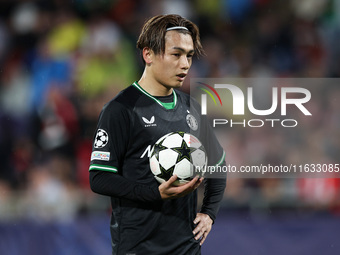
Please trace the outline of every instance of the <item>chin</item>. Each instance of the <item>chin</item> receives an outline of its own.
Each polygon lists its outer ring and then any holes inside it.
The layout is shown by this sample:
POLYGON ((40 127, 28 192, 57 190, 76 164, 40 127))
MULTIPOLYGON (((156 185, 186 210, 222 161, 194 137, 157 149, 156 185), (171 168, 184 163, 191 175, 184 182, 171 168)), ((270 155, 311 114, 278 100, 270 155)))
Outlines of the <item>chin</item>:
POLYGON ((175 88, 179 88, 183 86, 184 82, 185 81, 177 81, 173 87, 175 88))
POLYGON ((183 82, 181 82, 179 83, 172 87, 175 88, 181 88, 183 84, 183 82))
POLYGON ((178 83, 169 84, 166 86, 164 86, 168 89, 174 89, 181 88, 183 84, 182 82, 176 82, 178 83))

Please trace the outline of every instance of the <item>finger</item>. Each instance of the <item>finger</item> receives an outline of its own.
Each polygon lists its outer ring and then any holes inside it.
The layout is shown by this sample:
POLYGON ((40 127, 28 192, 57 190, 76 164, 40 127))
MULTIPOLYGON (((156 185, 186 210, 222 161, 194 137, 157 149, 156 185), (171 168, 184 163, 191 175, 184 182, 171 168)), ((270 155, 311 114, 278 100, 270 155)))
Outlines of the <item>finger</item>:
POLYGON ((194 236, 196 237, 196 235, 200 232, 200 228, 197 226, 193 231, 194 236))
POLYGON ((177 175, 173 175, 173 177, 172 175, 170 179, 169 177, 169 181, 168 179, 167 183, 170 187, 177 179, 177 175))
POLYGON ((202 240, 201 238, 200 245, 202 246, 204 242, 205 241, 208 234, 206 231, 203 235, 202 240))
POLYGON ((189 182, 184 184, 180 186, 179 187, 182 192, 186 190, 190 191, 194 189, 195 185, 195 182, 196 184, 198 178, 195 177, 195 178, 190 181, 189 182))
POLYGON ((201 223, 199 223, 193 231, 193 233, 195 236, 201 232, 202 232, 203 226, 205 226, 201 223))
POLYGON ((195 236, 195 240, 197 240, 201 239, 205 231, 202 229, 201 229, 197 232, 196 232, 195 236))
POLYGON ((199 214, 197 214, 196 218, 194 220, 194 224, 198 224, 201 220, 201 218, 199 214))
POLYGON ((203 179, 201 176, 200 180, 199 178, 195 184, 194 189, 197 189, 203 181, 203 179))
POLYGON ((193 186, 199 181, 198 177, 195 177, 189 182, 191 186, 193 186))
POLYGON ((200 227, 196 227, 193 231, 193 233, 195 237, 200 233, 201 229, 200 227))

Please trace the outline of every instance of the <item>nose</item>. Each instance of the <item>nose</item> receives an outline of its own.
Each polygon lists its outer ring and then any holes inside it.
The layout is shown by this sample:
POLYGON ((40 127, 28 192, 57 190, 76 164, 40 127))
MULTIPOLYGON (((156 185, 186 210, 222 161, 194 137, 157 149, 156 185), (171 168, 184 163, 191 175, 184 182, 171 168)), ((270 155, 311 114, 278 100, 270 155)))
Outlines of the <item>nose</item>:
POLYGON ((181 63, 180 61, 181 65, 181 69, 186 70, 188 70, 189 69, 191 65, 190 60, 186 57, 188 56, 183 55, 181 58, 181 63))

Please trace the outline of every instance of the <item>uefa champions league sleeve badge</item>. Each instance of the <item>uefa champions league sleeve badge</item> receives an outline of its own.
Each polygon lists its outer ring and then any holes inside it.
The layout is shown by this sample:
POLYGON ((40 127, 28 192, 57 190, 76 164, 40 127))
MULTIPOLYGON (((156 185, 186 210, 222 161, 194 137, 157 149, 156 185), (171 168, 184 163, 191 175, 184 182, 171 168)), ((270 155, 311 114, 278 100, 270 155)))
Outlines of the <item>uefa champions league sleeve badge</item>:
POLYGON ((98 129, 97 133, 94 140, 94 147, 97 148, 102 148, 106 146, 108 142, 108 135, 106 131, 102 129, 98 129))

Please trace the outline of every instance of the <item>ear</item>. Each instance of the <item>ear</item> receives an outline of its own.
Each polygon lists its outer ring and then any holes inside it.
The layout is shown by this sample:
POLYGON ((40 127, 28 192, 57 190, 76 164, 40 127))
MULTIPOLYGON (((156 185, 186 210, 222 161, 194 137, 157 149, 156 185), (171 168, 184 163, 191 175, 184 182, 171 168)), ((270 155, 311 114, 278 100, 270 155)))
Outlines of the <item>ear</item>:
POLYGON ((153 51, 149 48, 145 47, 144 49, 143 47, 142 55, 143 53, 143 58, 146 64, 150 64, 152 63, 153 55, 154 55, 153 51))

